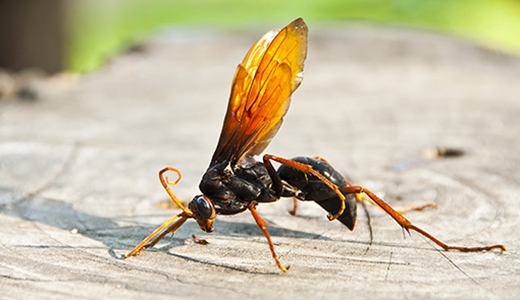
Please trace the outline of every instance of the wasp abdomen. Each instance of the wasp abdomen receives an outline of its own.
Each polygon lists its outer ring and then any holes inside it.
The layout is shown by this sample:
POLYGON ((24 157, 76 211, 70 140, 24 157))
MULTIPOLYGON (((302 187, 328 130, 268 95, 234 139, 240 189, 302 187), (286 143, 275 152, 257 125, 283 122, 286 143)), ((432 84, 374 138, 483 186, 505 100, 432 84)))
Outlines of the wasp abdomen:
MULTIPOLYGON (((311 174, 307 174, 301 171, 286 165, 282 165, 278 170, 278 174, 280 179, 292 187, 296 188, 299 192, 292 195, 282 195, 285 196, 293 196, 301 200, 305 200, 314 201, 332 215, 336 214, 340 211, 342 204, 342 199, 328 186, 320 179, 311 174)), ((290 160, 311 166, 314 170, 322 175, 340 189, 349 186, 344 176, 333 168, 330 164, 323 160, 309 157, 297 157, 290 160)), ((346 207, 343 213, 337 219, 351 230, 354 228, 357 216, 356 207, 356 200, 352 193, 345 195, 345 203, 346 207)))

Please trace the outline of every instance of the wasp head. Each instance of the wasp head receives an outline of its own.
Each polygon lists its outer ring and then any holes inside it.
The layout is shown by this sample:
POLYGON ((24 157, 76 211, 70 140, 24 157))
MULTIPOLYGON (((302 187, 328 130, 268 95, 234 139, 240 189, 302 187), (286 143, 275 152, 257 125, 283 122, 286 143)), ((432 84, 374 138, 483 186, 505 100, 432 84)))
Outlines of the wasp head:
POLYGON ((216 213, 213 205, 209 198, 208 198, 203 195, 198 195, 191 200, 189 204, 189 209, 194 213, 194 217, 197 222, 202 230, 206 232, 212 232, 214 228, 213 227, 213 223, 216 217, 216 213))

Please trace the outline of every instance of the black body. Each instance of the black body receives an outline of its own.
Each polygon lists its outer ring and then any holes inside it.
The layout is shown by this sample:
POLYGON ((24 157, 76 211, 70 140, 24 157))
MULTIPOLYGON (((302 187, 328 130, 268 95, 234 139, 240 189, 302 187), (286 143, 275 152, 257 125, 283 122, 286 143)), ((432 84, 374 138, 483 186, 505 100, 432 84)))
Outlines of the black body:
MULTIPOLYGON (((342 202, 338 195, 321 180, 313 175, 306 174, 289 166, 281 165, 278 170, 278 174, 282 180, 301 192, 297 195, 286 195, 282 194, 282 197, 288 197, 293 196, 300 200, 311 200, 315 202, 332 215, 334 215, 340 211, 342 202)), ((330 164, 323 160, 307 157, 297 157, 290 160, 312 166, 311 167, 326 178, 340 189, 349 186, 344 176, 333 168, 330 164)), ((357 216, 356 205, 357 201, 353 194, 345 194, 345 210, 337 219, 351 230, 354 228, 357 216)))
POLYGON ((199 186, 204 196, 208 197, 215 208, 217 214, 228 215, 240 213, 247 209, 249 204, 253 201, 260 202, 271 202, 279 200, 276 193, 270 189, 272 181, 265 166, 260 162, 255 162, 252 166, 245 168, 237 168, 233 172, 226 161, 210 167, 203 176, 199 186))
MULTIPOLYGON (((211 200, 217 214, 227 215, 240 213, 247 209, 251 202, 275 202, 281 197, 294 197, 300 200, 314 201, 328 212, 333 215, 340 211, 342 201, 337 194, 322 181, 314 175, 308 174, 286 165, 281 165, 274 177, 270 175, 264 163, 260 162, 255 162, 246 167, 237 167, 233 171, 227 162, 211 166, 204 175, 199 186, 203 194, 211 200), (282 191, 277 193, 273 187, 273 181, 281 181, 282 191)), ((349 186, 344 177, 325 161, 308 157, 296 157, 291 160, 311 166, 314 170, 321 174, 340 189, 349 186)), ((351 230, 355 227, 356 215, 356 198, 351 194, 347 194, 345 202, 346 207, 343 213, 337 219, 351 230)))

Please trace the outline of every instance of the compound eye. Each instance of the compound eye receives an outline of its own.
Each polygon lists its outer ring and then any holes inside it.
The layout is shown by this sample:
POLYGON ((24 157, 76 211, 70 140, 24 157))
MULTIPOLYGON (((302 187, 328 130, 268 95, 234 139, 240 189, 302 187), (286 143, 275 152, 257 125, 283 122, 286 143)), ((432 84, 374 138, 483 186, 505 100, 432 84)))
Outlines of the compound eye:
POLYGON ((214 208, 210 200, 201 194, 200 196, 195 196, 189 204, 189 209, 194 213, 194 217, 198 224, 201 229, 207 232, 213 231, 213 227, 212 225, 216 217, 216 213, 214 208))
POLYGON ((196 199, 196 202, 197 210, 201 217, 207 219, 211 219, 212 215, 214 215, 215 212, 213 206, 204 196, 201 196, 196 199))

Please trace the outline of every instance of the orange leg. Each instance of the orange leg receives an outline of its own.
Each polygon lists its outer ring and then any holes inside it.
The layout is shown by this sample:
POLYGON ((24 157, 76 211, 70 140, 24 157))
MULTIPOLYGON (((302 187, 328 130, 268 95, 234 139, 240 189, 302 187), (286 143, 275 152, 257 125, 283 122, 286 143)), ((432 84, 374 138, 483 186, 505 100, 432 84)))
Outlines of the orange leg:
POLYGON ((288 210, 288 211, 293 217, 294 215, 295 217, 296 213, 298 206, 298 199, 295 197, 293 197, 293 208, 292 210, 288 210))
POLYGON ((129 253, 125 254, 125 258, 135 255, 139 255, 142 251, 148 248, 152 247, 166 235, 171 232, 174 233, 179 227, 183 225, 186 220, 193 217, 194 215, 192 211, 184 207, 182 204, 172 192, 168 185, 175 185, 180 181, 182 177, 181 173, 178 169, 170 167, 166 167, 159 172, 159 178, 163 186, 171 198, 183 211, 183 212, 176 216, 166 222, 153 232, 129 253), (177 172, 178 178, 175 182, 170 182, 167 176, 164 176, 164 173, 168 171, 172 171, 177 172), (169 225, 178 218, 181 218, 174 223, 169 225), (158 234, 158 233, 165 228, 166 228, 162 233, 158 234), (146 243, 153 238, 154 238, 149 244, 146 243))
POLYGON ((256 211, 253 203, 251 203, 248 208, 251 212, 258 226, 262 231, 267 240, 272 254, 275 261, 278 266, 283 272, 287 272, 289 268, 289 265, 288 267, 284 267, 278 259, 274 249, 274 246, 272 242, 269 234, 266 229, 266 224, 264 220, 260 217, 256 211))
POLYGON ((165 236, 169 233, 173 233, 181 226, 182 226, 187 219, 191 217, 183 212, 169 220, 162 225, 154 231, 137 246, 129 253, 125 254, 125 258, 135 255, 139 255, 143 251, 148 248, 152 247, 165 236), (178 218, 181 218, 172 224, 170 224, 178 218), (158 234, 158 233, 165 228, 166 228, 162 233, 158 234), (148 244, 146 243, 153 238, 155 238, 148 244))
POLYGON ((478 251, 489 251, 494 249, 498 249, 502 252, 506 250, 505 246, 501 245, 496 245, 480 247, 469 247, 451 246, 444 243, 439 240, 420 228, 415 226, 407 219, 391 207, 385 202, 370 191, 359 186, 349 186, 351 187, 342 188, 341 191, 346 194, 354 193, 355 194, 359 194, 363 193, 367 195, 371 200, 370 202, 378 206, 382 209, 388 214, 404 229, 409 233, 411 229, 417 232, 426 237, 447 251, 450 250, 457 250, 465 252, 478 251))
MULTIPOLYGON (((410 211, 421 211, 427 208, 437 208, 436 204, 432 202, 433 203, 428 203, 419 207, 413 206, 407 208, 395 210, 400 214, 404 214, 410 211)), ((355 194, 356 198, 359 202, 363 202, 363 200, 367 201, 376 206, 378 206, 375 202, 370 199, 367 195, 363 194, 355 194)))
POLYGON ((340 216, 344 211, 346 206, 345 203, 345 196, 341 192, 338 187, 312 168, 311 166, 290 160, 267 154, 263 156, 263 160, 268 170, 274 170, 270 161, 271 160, 275 161, 293 168, 303 172, 311 174, 317 177, 321 180, 331 189, 337 194, 342 201, 342 205, 340 210, 337 214, 333 215, 330 214, 327 216, 330 221, 334 220, 340 216))
POLYGON ((410 211, 421 211, 427 208, 435 208, 437 207, 435 203, 431 202, 433 203, 428 203, 424 205, 418 207, 414 206, 408 207, 404 209, 396 210, 398 213, 403 214, 410 211))

